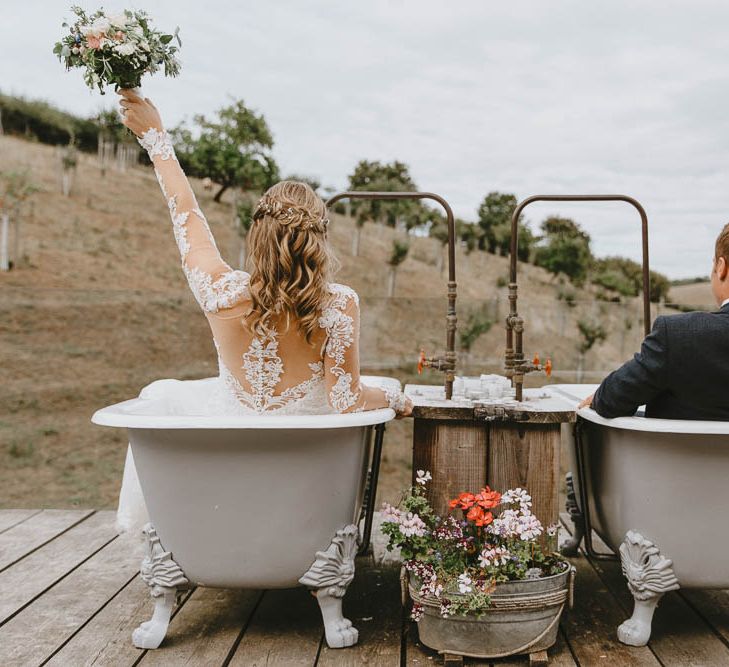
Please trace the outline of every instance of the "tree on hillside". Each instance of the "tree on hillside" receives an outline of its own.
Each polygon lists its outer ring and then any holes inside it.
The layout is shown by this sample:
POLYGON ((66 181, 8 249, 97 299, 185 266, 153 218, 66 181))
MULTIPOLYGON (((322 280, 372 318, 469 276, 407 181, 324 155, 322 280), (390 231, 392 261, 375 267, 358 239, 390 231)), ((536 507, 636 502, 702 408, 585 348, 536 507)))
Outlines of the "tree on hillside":
POLYGON ((217 110, 217 117, 211 121, 202 115, 196 115, 193 120, 197 126, 196 131, 182 125, 174 130, 178 158, 192 176, 209 177, 221 186, 213 199, 219 203, 224 192, 231 187, 239 187, 245 190, 262 191, 280 179, 278 167, 272 156, 273 137, 263 116, 246 107, 242 100, 237 100, 230 105, 217 110))
MULTIPOLYGON (((478 225, 480 233, 478 240, 479 249, 503 256, 508 255, 510 251, 511 233, 511 217, 518 203, 515 195, 506 193, 490 192, 484 199, 478 210, 478 225)), ((521 217, 518 224, 518 239, 517 256, 520 261, 529 261, 534 240, 534 236, 521 217)))
POLYGON ((465 249, 466 254, 470 254, 478 246, 479 230, 478 225, 474 223, 457 218, 455 222, 456 228, 456 236, 461 242, 465 249))
MULTIPOLYGON (((445 266, 445 250, 448 244, 448 227, 445 217, 440 214, 436 211, 434 217, 434 221, 429 228, 428 232, 430 237, 436 239, 440 244, 438 258, 436 263, 438 270, 442 276, 445 266)), ((476 247, 476 226, 457 217, 454 222, 455 230, 456 244, 460 240, 466 247, 467 254, 476 247)))
POLYGON ((583 285, 592 261, 592 256, 590 246, 590 236, 576 223, 572 219, 555 216, 551 216, 544 220, 541 226, 542 234, 538 241, 534 259, 535 264, 544 268, 555 275, 562 273, 566 275, 572 283, 578 286, 583 285))
POLYGON ((387 262, 390 268, 388 278, 388 297, 394 297, 397 270, 407 257, 410 247, 408 242, 398 239, 394 239, 391 254, 387 262))
POLYGON ((20 224, 22 208, 29 197, 40 189, 31 180, 28 168, 22 170, 5 172, 0 172, 0 271, 8 271, 11 267, 9 247, 10 223, 11 216, 14 221, 14 239, 12 264, 17 267, 20 259, 20 224))
MULTIPOLYGON (((611 256, 594 260, 592 282, 607 289, 615 291, 624 296, 639 296, 642 292, 642 264, 627 258, 618 256, 611 256)), ((652 302, 657 302, 667 297, 670 287, 670 282, 666 276, 658 272, 650 271, 650 298, 652 302)))
POLYGON ((255 204, 249 197, 245 196, 236 199, 236 231, 240 239, 238 262, 238 268, 244 269, 247 256, 247 237, 253 222, 252 216, 255 208, 255 204))
MULTIPOLYGON (((373 222, 395 227, 401 225, 408 230, 423 224, 426 214, 424 205, 416 200, 387 201, 381 200, 352 200, 350 208, 356 222, 353 244, 353 255, 357 256, 359 249, 359 239, 362 228, 366 222, 373 222)), ((390 163, 362 160, 355 167, 354 171, 349 177, 348 190, 398 192, 416 191, 417 187, 411 176, 407 165, 396 160, 390 163)))
POLYGON ((581 383, 583 378, 585 354, 596 344, 604 341, 607 337, 607 331, 600 323, 591 321, 584 319, 580 319, 577 323, 578 330, 580 334, 579 355, 577 374, 577 382, 581 383))

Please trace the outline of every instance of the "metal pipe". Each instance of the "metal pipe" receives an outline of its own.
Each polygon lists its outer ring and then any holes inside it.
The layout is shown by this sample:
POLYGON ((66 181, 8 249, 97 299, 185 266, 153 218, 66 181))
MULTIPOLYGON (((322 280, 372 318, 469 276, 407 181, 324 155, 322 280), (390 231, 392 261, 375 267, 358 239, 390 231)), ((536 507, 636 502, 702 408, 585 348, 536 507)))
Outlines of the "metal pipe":
POLYGON ((378 482, 382 450, 385 428, 385 423, 375 425, 375 440, 374 444, 367 497, 365 501, 365 511, 363 532, 358 552, 359 556, 366 555, 369 549, 378 482))
POLYGON ((589 493, 587 487, 587 480, 588 476, 586 458, 586 454, 582 437, 582 432, 586 423, 578 416, 574 428, 575 453, 577 472, 577 477, 578 495, 580 499, 581 510, 584 518, 584 524, 585 530, 583 539, 586 554, 591 558, 598 560, 612 561, 620 559, 614 552, 609 554, 596 551, 593 544, 592 537, 592 525, 590 516, 589 493))
POLYGON ((642 235, 642 280, 644 329, 646 337, 651 331, 650 296, 650 281, 647 215, 642 205, 635 199, 629 196, 618 194, 608 194, 606 195, 535 195, 522 200, 514 210, 511 220, 509 291, 510 310, 506 323, 506 337, 505 366, 506 376, 510 378, 516 389, 516 400, 522 400, 523 380, 524 373, 537 368, 525 363, 523 351, 523 335, 524 322, 517 309, 518 292, 517 279, 518 247, 518 222, 525 208, 535 202, 553 201, 560 202, 623 201, 633 206, 640 214, 642 235), (512 334, 513 330, 516 334, 515 340, 512 334))
POLYGON ((327 207, 331 207, 339 201, 345 199, 358 200, 386 200, 429 199, 438 203, 445 211, 448 230, 448 277, 447 294, 448 302, 446 320, 446 350, 443 356, 430 359, 430 365, 445 372, 445 398, 451 400, 457 360, 455 349, 455 338, 457 321, 456 310, 457 286, 455 268, 455 219, 451 208, 447 201, 439 195, 429 192, 386 192, 346 191, 332 196, 326 203, 327 207))

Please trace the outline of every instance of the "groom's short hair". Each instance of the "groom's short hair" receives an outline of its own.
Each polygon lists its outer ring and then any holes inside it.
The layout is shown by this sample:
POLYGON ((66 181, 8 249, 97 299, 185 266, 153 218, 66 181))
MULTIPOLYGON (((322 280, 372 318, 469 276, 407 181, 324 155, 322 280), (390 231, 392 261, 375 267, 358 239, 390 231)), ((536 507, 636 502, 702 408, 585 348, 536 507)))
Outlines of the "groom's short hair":
POLYGON ((716 240, 715 247, 715 261, 722 256, 729 265, 729 223, 724 226, 716 240))

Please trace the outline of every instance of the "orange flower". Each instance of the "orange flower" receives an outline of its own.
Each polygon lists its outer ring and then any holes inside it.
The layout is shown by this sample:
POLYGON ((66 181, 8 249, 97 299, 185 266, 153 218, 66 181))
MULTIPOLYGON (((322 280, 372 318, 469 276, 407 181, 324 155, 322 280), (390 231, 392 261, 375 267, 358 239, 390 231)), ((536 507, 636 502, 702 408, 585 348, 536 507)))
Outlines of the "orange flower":
POLYGON ((474 522, 476 526, 483 527, 481 526, 489 525, 493 520, 493 516, 491 512, 485 512, 481 506, 477 505, 473 505, 466 515, 467 519, 474 522))
POLYGON ((89 48, 97 50, 100 48, 100 38, 96 36, 88 36, 87 39, 87 44, 89 48))
POLYGON ((487 485, 485 488, 482 488, 480 493, 475 496, 476 503, 485 509, 490 509, 495 507, 500 503, 501 495, 499 492, 491 490, 487 485))
POLYGON ((452 510, 458 507, 463 510, 469 509, 474 505, 476 498, 473 493, 464 492, 460 493, 458 497, 450 501, 449 505, 452 510))

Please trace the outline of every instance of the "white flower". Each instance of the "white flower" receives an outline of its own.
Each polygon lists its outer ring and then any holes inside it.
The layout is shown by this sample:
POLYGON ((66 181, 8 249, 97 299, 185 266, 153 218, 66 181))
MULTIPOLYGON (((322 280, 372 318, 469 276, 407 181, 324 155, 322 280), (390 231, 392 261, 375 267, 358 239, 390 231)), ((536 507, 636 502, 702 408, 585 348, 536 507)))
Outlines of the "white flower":
POLYGON ((522 508, 522 509, 531 507, 532 503, 532 499, 525 489, 518 487, 515 489, 508 490, 502 495, 501 504, 511 504, 518 503, 522 508))
POLYGON ((560 529, 560 525, 556 523, 549 526, 548 526, 546 531, 548 536, 552 537, 558 534, 560 529))
POLYGON ((458 585, 460 593, 464 594, 472 592, 472 581, 470 577, 467 572, 464 572, 458 576, 458 585))
POLYGON ((508 550, 500 546, 490 548, 484 548, 480 554, 478 559, 481 567, 486 568, 495 565, 503 565, 507 563, 510 555, 508 550))
POLYGON ((134 44, 128 42, 117 44, 113 49, 118 53, 123 56, 130 56, 134 54, 135 48, 134 44))
POLYGON ((416 483, 425 486, 428 481, 432 480, 432 476, 430 472, 431 471, 417 470, 416 483))
POLYGON ((531 514, 526 514, 519 519, 519 536, 521 540, 531 540, 536 538, 543 533, 542 523, 537 518, 537 517, 531 514))
POLYGON ((96 18, 91 25, 91 29, 96 36, 100 35, 102 33, 108 33, 111 29, 111 24, 107 18, 103 16, 96 18))
POLYGON ((73 50, 74 52, 75 50, 75 46, 74 49, 70 49, 68 45, 64 45, 61 51, 61 55, 63 58, 67 58, 73 50))
POLYGON ((402 512, 398 508, 394 507, 388 503, 383 503, 382 512, 382 522, 385 523, 390 522, 395 523, 399 523, 402 512))
POLYGON ((426 524, 422 521, 418 515, 411 512, 408 512, 405 516, 400 519, 400 531, 403 536, 408 537, 416 536, 420 537, 424 535, 426 530, 426 524))
POLYGON ((115 14, 109 16, 108 19, 111 25, 117 27, 122 28, 126 26, 128 19, 127 15, 123 12, 115 14))

